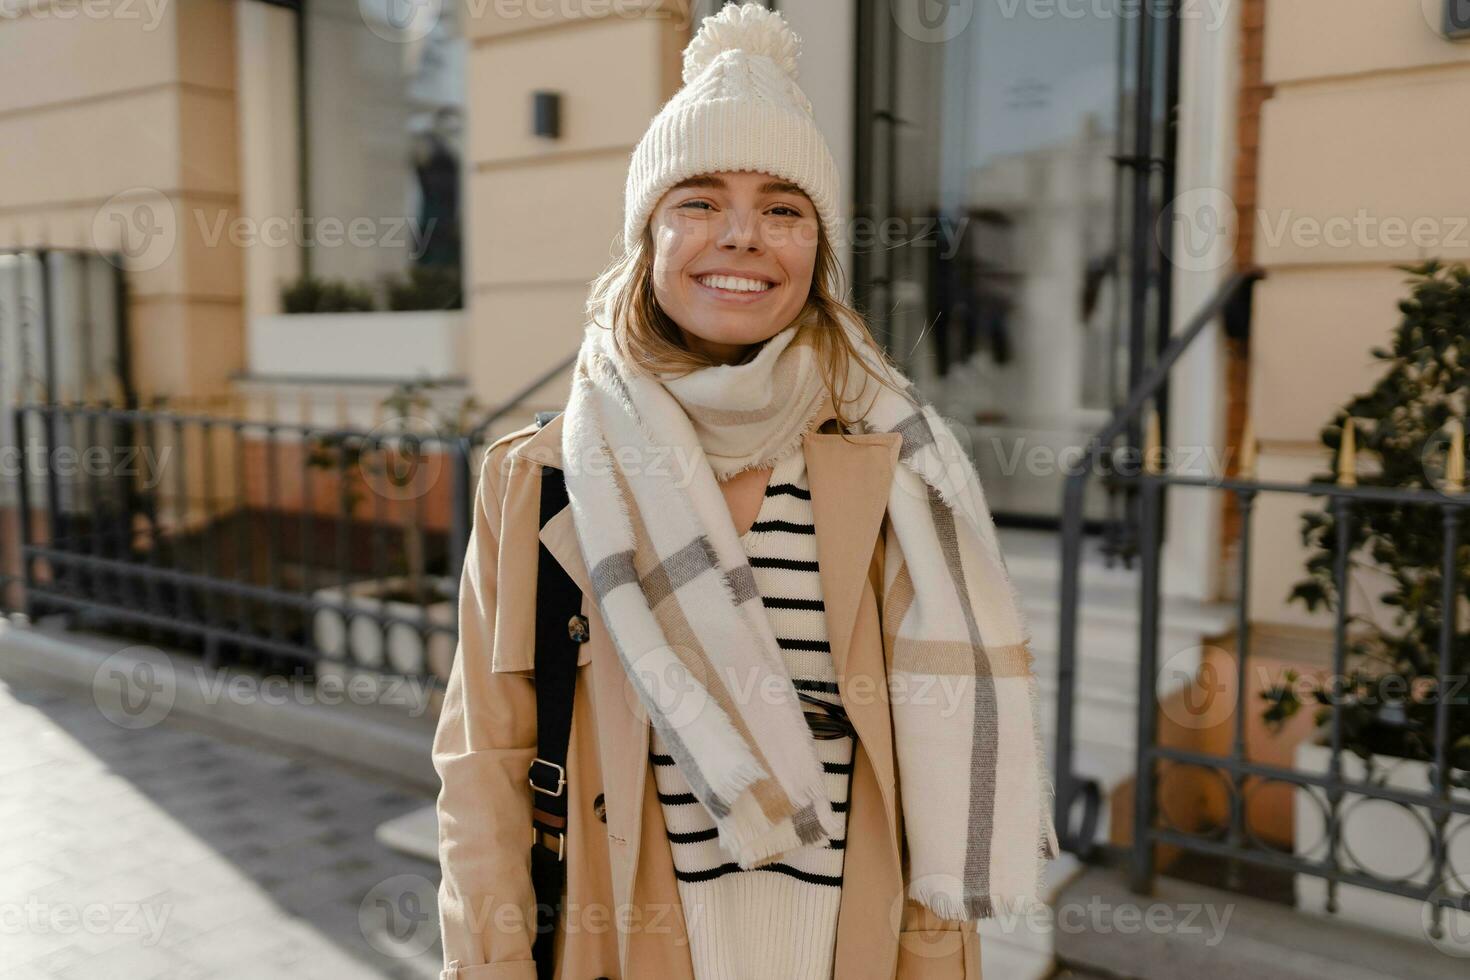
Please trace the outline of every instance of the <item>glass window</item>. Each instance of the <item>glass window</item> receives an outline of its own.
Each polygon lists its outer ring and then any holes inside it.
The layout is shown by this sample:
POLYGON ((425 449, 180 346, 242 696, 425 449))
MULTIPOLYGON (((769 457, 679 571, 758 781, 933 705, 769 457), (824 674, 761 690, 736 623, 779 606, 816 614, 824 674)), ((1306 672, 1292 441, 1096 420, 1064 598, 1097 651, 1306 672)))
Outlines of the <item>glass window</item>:
POLYGON ((314 0, 305 5, 307 210, 311 225, 310 269, 314 277, 345 280, 370 287, 387 303, 384 282, 424 276, 438 282, 452 278, 457 296, 462 264, 463 148, 466 54, 457 4, 406 3, 401 0, 314 0))

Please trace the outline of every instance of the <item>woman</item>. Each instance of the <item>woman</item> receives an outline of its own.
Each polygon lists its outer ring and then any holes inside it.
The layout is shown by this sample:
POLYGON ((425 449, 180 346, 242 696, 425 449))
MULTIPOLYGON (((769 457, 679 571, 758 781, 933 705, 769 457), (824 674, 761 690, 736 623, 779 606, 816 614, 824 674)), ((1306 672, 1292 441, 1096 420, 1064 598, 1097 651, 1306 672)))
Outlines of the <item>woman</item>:
POLYGON ((684 54, 684 88, 659 113, 633 155, 626 188, 623 254, 595 284, 566 412, 540 430, 530 426, 496 442, 485 456, 461 591, 460 644, 436 734, 446 980, 533 979, 534 899, 527 863, 537 731, 532 652, 538 539, 582 589, 588 639, 580 647, 565 791, 569 815, 564 839, 540 841, 565 856, 568 883, 554 944, 558 978, 979 977, 977 920, 1038 901, 1046 860, 1057 855, 1030 653, 974 470, 952 434, 880 352, 857 313, 842 302, 834 243, 840 232, 837 170, 795 78, 798 41, 780 16, 753 2, 708 17, 684 54), (541 472, 561 469, 571 504, 537 530, 541 472))

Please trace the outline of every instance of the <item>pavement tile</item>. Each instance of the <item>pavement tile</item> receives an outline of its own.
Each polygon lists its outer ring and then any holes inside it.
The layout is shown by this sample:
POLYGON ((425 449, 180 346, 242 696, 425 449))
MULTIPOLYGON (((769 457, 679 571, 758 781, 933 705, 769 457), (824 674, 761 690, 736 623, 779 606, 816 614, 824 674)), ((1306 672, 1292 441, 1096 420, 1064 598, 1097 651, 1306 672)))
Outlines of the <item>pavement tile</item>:
POLYGON ((433 800, 326 761, 245 743, 174 720, 138 731, 120 728, 100 715, 88 694, 0 684, 0 898, 29 903, 42 917, 3 939, 0 980, 142 979, 187 980, 437 978, 442 957, 432 901, 407 929, 388 928, 371 896, 385 883, 410 875, 432 896, 439 876, 435 866, 389 851, 372 837, 378 824, 433 800))

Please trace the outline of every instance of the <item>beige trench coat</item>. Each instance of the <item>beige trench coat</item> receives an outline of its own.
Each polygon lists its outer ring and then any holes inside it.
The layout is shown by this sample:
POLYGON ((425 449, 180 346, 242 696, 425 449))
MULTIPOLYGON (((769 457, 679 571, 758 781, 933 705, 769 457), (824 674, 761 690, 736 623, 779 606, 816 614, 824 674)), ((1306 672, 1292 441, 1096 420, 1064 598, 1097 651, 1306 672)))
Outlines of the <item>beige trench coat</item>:
MULTIPOLYGON (((433 762, 443 784, 438 800, 441 922, 446 967, 440 980, 536 980, 532 951, 534 896, 529 875, 532 794, 527 773, 536 752, 536 710, 532 677, 540 466, 560 466, 561 416, 538 431, 530 425, 493 443, 482 465, 460 595, 460 641, 433 743, 433 762)), ((887 497, 901 437, 892 433, 844 434, 833 422, 804 437, 829 638, 842 697, 859 737, 851 789, 835 966, 836 978, 980 978, 976 924, 943 919, 902 895, 905 853, 886 677, 891 654, 882 640, 877 601, 887 497)), ((581 611, 590 622, 590 640, 581 645, 568 760, 567 907, 556 931, 557 980, 693 980, 685 922, 649 756, 650 729, 592 601, 569 507, 540 528, 539 538, 584 591, 581 611), (604 822, 593 805, 599 794, 605 798, 604 822)))

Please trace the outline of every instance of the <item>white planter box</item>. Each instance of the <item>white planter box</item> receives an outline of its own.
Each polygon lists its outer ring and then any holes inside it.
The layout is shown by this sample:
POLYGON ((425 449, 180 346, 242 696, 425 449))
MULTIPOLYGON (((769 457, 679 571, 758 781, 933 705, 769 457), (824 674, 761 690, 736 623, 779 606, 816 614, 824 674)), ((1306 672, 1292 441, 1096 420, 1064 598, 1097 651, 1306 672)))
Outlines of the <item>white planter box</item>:
MULTIPOLYGON (((395 577, 351 583, 344 589, 336 587, 318 590, 312 594, 318 601, 349 609, 346 615, 338 608, 318 608, 313 619, 313 638, 318 651, 329 661, 343 661, 362 668, 412 675, 428 672, 447 681, 456 643, 452 633, 435 630, 425 638, 417 627, 406 623, 393 622, 384 629, 374 614, 381 613, 413 620, 426 616, 431 624, 454 625, 456 605, 448 599, 423 606, 396 600, 383 600, 380 595, 407 588, 406 578, 395 577)), ((451 595, 453 583, 446 579, 430 579, 430 587, 440 595, 451 595)))
MULTIPOLYGON (((1432 879, 1431 823, 1429 811, 1347 792, 1341 803, 1339 860, 1345 868, 1387 879, 1404 879, 1422 886, 1432 879)), ((1436 940, 1430 936, 1430 907, 1424 902, 1344 883, 1337 886, 1337 912, 1327 912, 1327 879, 1301 873, 1295 877, 1298 909, 1429 943, 1451 955, 1470 957, 1470 913, 1446 909, 1441 913, 1442 937, 1436 940)), ((1327 857, 1326 790, 1298 788, 1294 794, 1294 836, 1296 857, 1320 863, 1327 857)), ((1433 790, 1427 764, 1386 756, 1373 756, 1374 783, 1408 791, 1423 792, 1433 790)), ((1447 823, 1448 863, 1451 894, 1460 894, 1470 873, 1470 817, 1454 814, 1447 823)), ((1293 766, 1300 771, 1326 775, 1332 757, 1322 728, 1316 737, 1297 745, 1293 766)), ((1367 778, 1368 765, 1357 756, 1345 750, 1340 759, 1343 781, 1362 782, 1367 778)), ((1450 792, 1456 800, 1470 801, 1470 792, 1458 788, 1450 792)))
POLYGON ((247 340, 247 368, 251 375, 367 379, 444 378, 463 373, 464 310, 443 311, 377 312, 322 314, 278 314, 251 317, 247 340))

